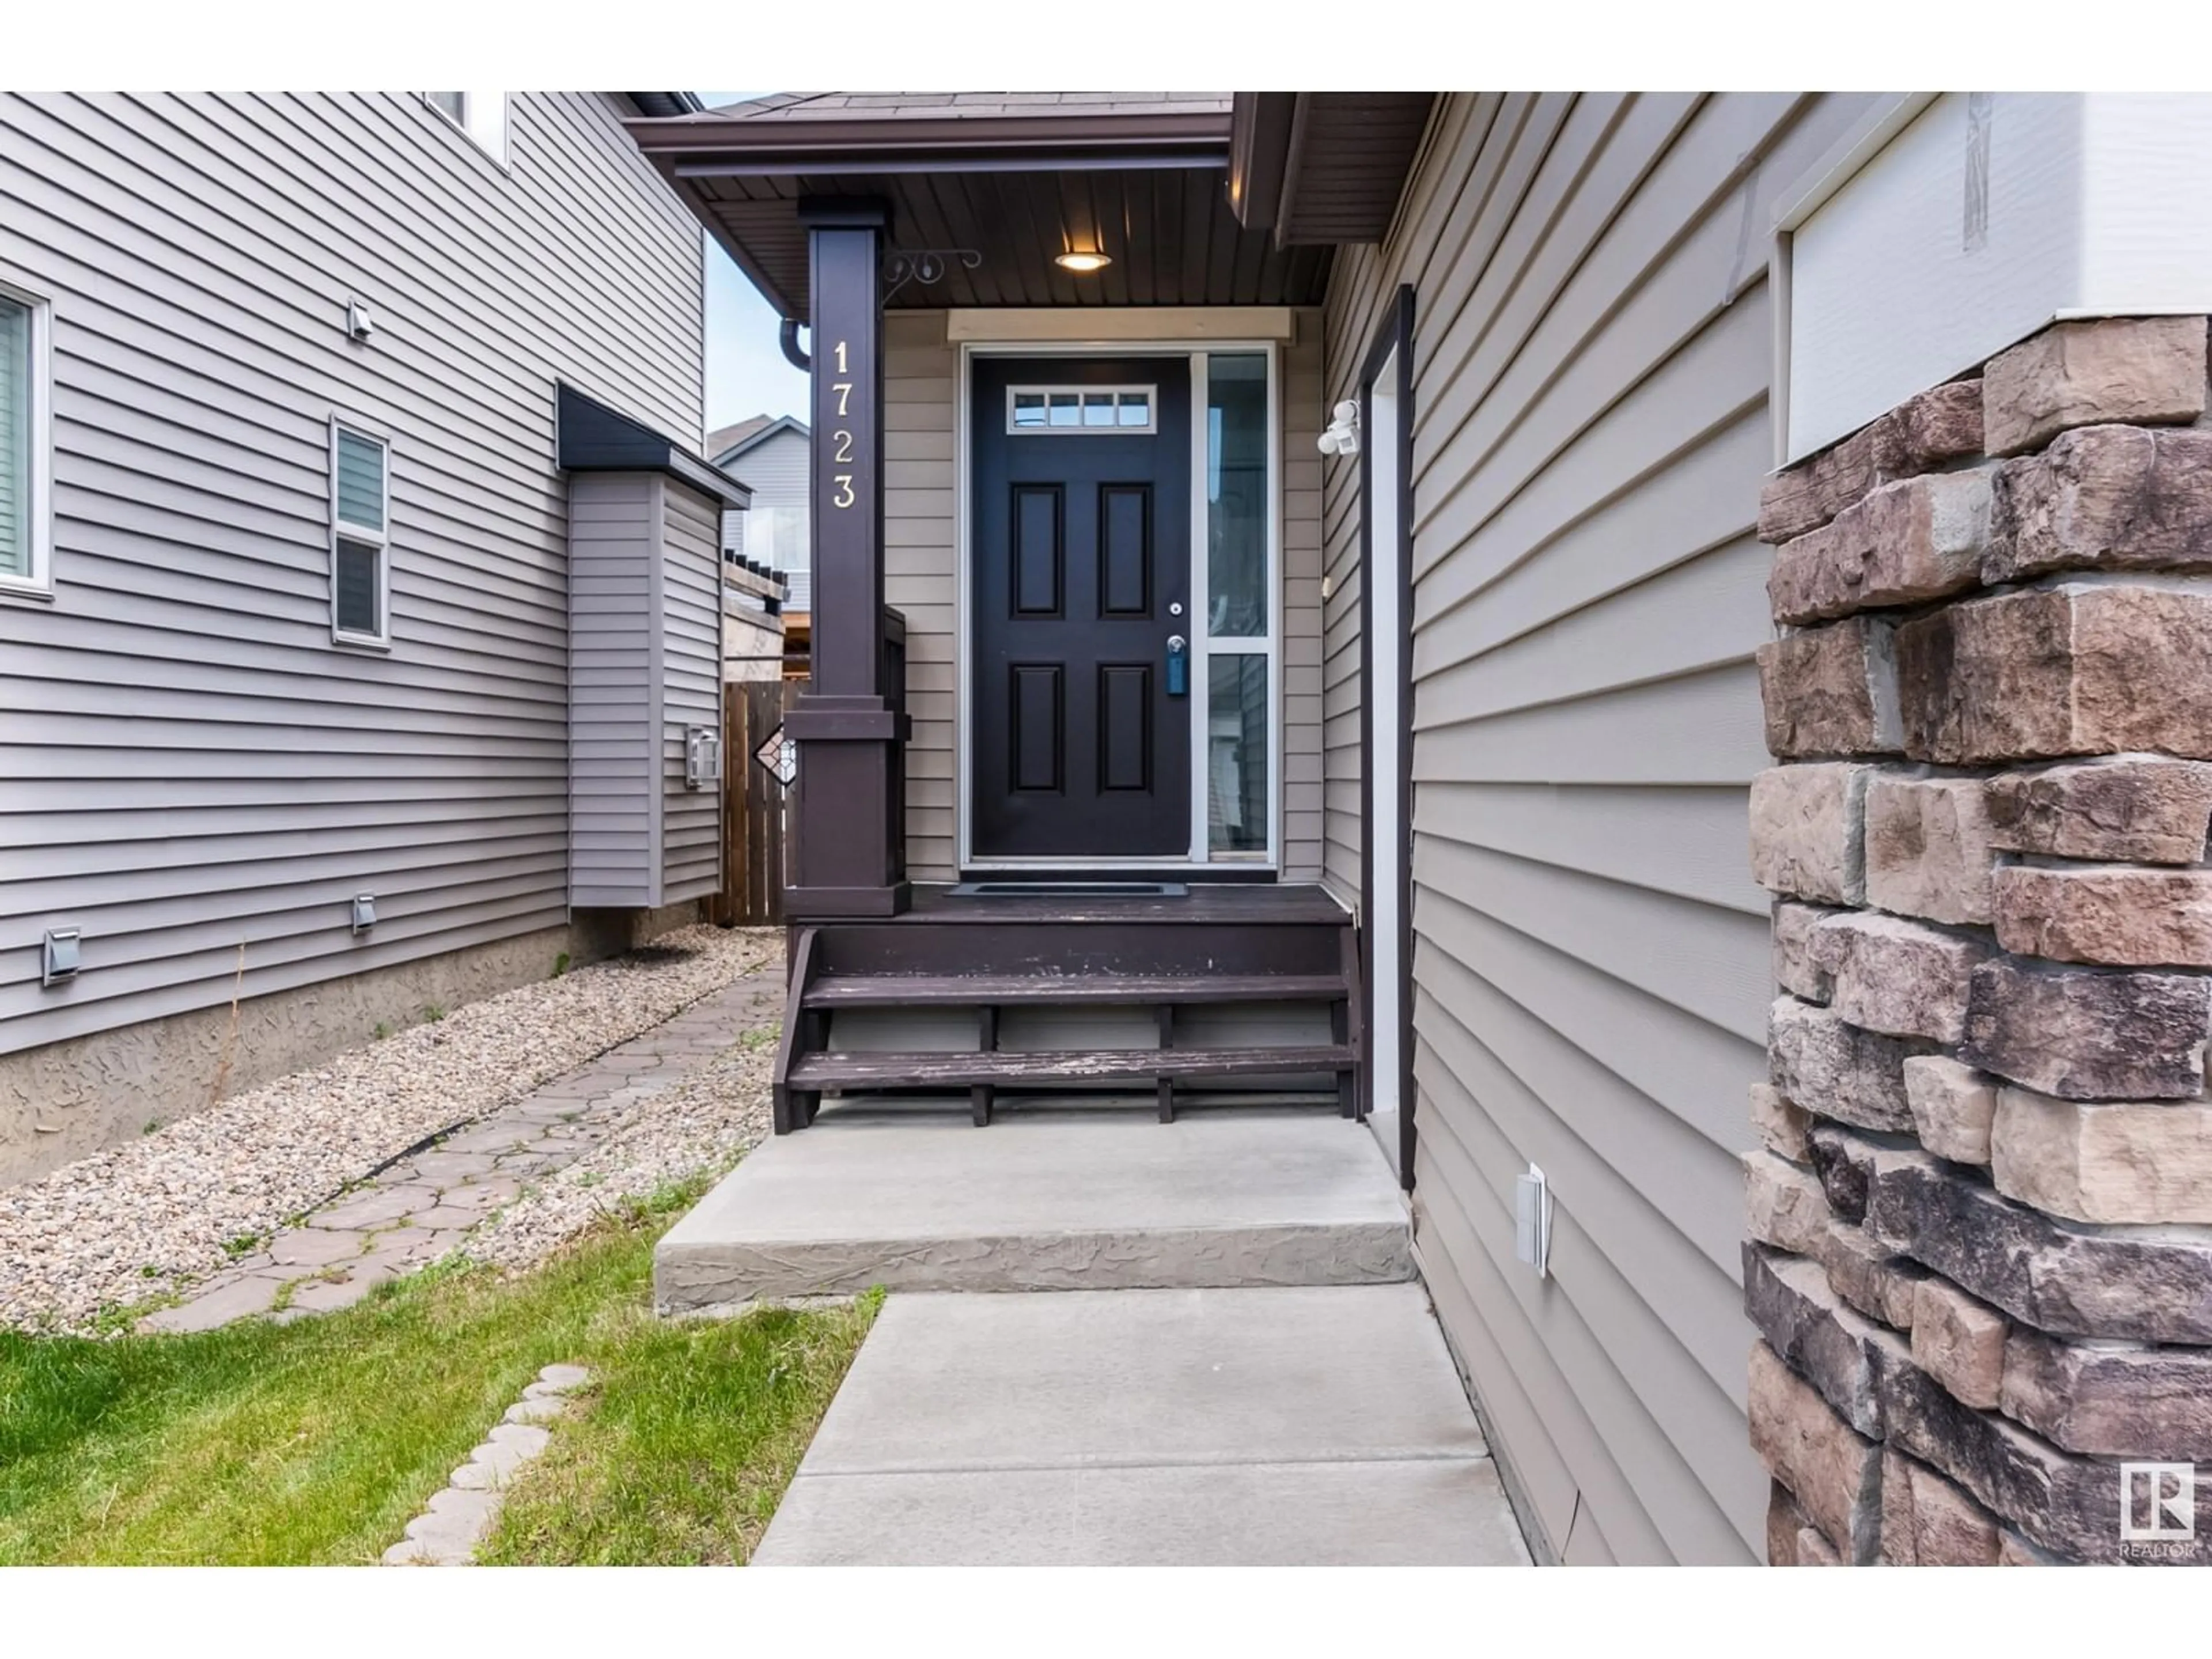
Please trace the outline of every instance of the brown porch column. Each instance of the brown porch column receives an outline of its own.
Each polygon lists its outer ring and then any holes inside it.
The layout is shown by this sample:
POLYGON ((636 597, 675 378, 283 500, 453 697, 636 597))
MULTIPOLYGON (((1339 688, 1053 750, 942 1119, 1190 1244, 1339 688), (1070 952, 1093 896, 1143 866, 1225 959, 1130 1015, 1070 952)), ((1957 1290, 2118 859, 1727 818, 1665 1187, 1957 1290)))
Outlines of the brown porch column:
POLYGON ((897 749, 906 737, 884 677, 882 472, 880 256, 889 212, 873 200, 818 198, 801 204, 800 219, 809 230, 811 266, 813 622, 811 681, 786 719, 786 731, 798 746, 786 912, 792 920, 894 915, 906 908, 910 890, 898 875, 897 749))

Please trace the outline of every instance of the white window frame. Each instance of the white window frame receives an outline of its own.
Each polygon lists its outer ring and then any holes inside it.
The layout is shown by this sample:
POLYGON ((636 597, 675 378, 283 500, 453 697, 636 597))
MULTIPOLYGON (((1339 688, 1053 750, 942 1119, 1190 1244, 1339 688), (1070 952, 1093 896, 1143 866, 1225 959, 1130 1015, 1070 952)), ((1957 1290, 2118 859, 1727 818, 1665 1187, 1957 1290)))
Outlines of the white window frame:
POLYGON ((53 598, 52 559, 52 301, 46 297, 0 280, 0 295, 27 309, 29 325, 27 393, 30 416, 27 452, 28 469, 25 498, 25 523, 27 532, 28 570, 24 574, 0 572, 0 595, 43 599, 53 598))
MULTIPOLYGON (((1285 622, 1283 363, 1280 340, 1261 337, 1051 341, 970 339, 962 342, 955 416, 956 638, 959 659, 955 713, 955 859, 958 870, 1014 873, 1034 868, 1080 867, 1104 871, 1190 871, 1204 867, 1281 872, 1285 808, 1285 622), (973 711, 975 699, 971 540, 973 369, 978 359, 1000 356, 1181 359, 1190 371, 1192 538, 1189 602, 1186 617, 1164 620, 1164 632, 1182 632, 1188 641, 1191 722, 1191 836, 1187 854, 1164 857, 977 859, 973 852, 973 711), (1267 522, 1268 625, 1267 635, 1211 638, 1201 624, 1209 613, 1206 561, 1207 358, 1215 353, 1265 354, 1267 362, 1270 484, 1267 522), (1269 663, 1268 832, 1265 853, 1212 854, 1208 831, 1210 660, 1214 654, 1263 654, 1269 663)), ((1024 428, 1021 436, 1047 435, 1036 428, 1024 428)), ((1060 428, 1058 435, 1072 435, 1083 428, 1060 428)))
POLYGON ((1065 384, 1008 386, 1006 429, 1008 435, 1020 437, 1131 436, 1156 436, 1158 429, 1158 390, 1157 385, 1132 384, 1112 386, 1065 384), (1048 417, 1052 396, 1075 396, 1085 401, 1111 397, 1116 417, 1115 423, 1104 425, 1022 426, 1016 424, 1017 394, 1046 397, 1048 417), (1141 393, 1146 398, 1147 421, 1142 426, 1119 423, 1120 398, 1124 395, 1141 393))
POLYGON ((422 102, 444 122, 465 133, 474 143, 503 169, 508 166, 508 137, 510 125, 507 93, 501 91, 461 91, 463 108, 459 119, 437 103, 429 91, 418 94, 422 102))
POLYGON ((350 416, 333 415, 329 422, 328 445, 330 511, 327 544, 331 631, 334 645, 389 651, 392 643, 391 587, 391 482, 392 443, 388 433, 350 416), (339 518, 339 437, 341 431, 378 445, 383 452, 381 526, 374 530, 339 518), (340 627, 338 601, 338 544, 342 540, 374 546, 377 552, 377 611, 379 631, 371 634, 340 627))

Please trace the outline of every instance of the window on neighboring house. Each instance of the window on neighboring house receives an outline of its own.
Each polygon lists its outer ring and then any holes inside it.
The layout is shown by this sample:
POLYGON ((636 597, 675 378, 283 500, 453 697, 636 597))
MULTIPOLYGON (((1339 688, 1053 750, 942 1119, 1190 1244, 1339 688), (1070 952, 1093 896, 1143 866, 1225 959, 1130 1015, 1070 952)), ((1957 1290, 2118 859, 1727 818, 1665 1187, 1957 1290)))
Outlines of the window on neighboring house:
POLYGON ((421 95, 427 103, 467 134, 503 167, 507 157, 506 92, 424 92, 421 95))
POLYGON ((44 436, 46 392, 46 311, 43 303, 0 288, 0 589, 46 592, 49 588, 46 483, 47 447, 44 436))
POLYGON ((334 422, 332 427, 331 469, 332 520, 331 592, 333 638, 342 643, 388 645, 388 442, 383 439, 334 422))
POLYGON ((804 505, 756 507, 748 513, 744 534, 744 556, 787 571, 806 569, 809 557, 809 507, 804 505))

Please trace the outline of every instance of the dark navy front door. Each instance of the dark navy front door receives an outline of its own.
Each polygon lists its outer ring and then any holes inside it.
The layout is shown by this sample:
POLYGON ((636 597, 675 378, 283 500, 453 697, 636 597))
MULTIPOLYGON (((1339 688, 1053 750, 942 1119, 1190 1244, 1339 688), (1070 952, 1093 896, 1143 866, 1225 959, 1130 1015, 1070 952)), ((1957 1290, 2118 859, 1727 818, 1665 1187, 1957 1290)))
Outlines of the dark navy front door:
POLYGON ((1110 858, 1181 859, 1190 854, 1190 397, 1184 358, 1027 359, 977 359, 972 404, 974 468, 970 647, 973 655, 973 858, 1039 859, 1070 865, 1110 858))

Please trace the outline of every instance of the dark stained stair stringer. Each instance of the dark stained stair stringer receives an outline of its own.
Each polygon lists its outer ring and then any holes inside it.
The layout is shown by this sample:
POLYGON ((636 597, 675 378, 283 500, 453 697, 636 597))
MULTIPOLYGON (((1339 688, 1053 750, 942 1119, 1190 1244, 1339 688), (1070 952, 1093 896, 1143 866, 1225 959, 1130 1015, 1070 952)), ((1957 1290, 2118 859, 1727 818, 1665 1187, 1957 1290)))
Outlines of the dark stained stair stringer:
POLYGON ((1290 890, 1193 906, 1080 903, 1058 914, 1028 899, 1005 908, 963 908, 883 921, 828 922, 794 929, 787 1012, 775 1073, 775 1132, 808 1127, 824 1092, 965 1091, 976 1127, 989 1125, 1002 1091, 1121 1081, 1152 1084, 1161 1122, 1175 1121, 1177 1083, 1198 1079, 1334 1077, 1339 1113, 1358 1115, 1363 1042, 1358 944, 1350 916, 1314 892, 1290 890), (1158 1024, 1158 1047, 1009 1051, 1000 1047, 1001 1015, 1018 1007, 1148 1009, 1158 1024), (837 1052, 830 1048, 836 1012, 866 1008, 973 1009, 977 1045, 972 1052, 837 1052), (1181 1028, 1180 1011, 1200 1006, 1261 1003, 1327 1006, 1331 1040, 1217 1048, 1190 1047, 1181 1028))

